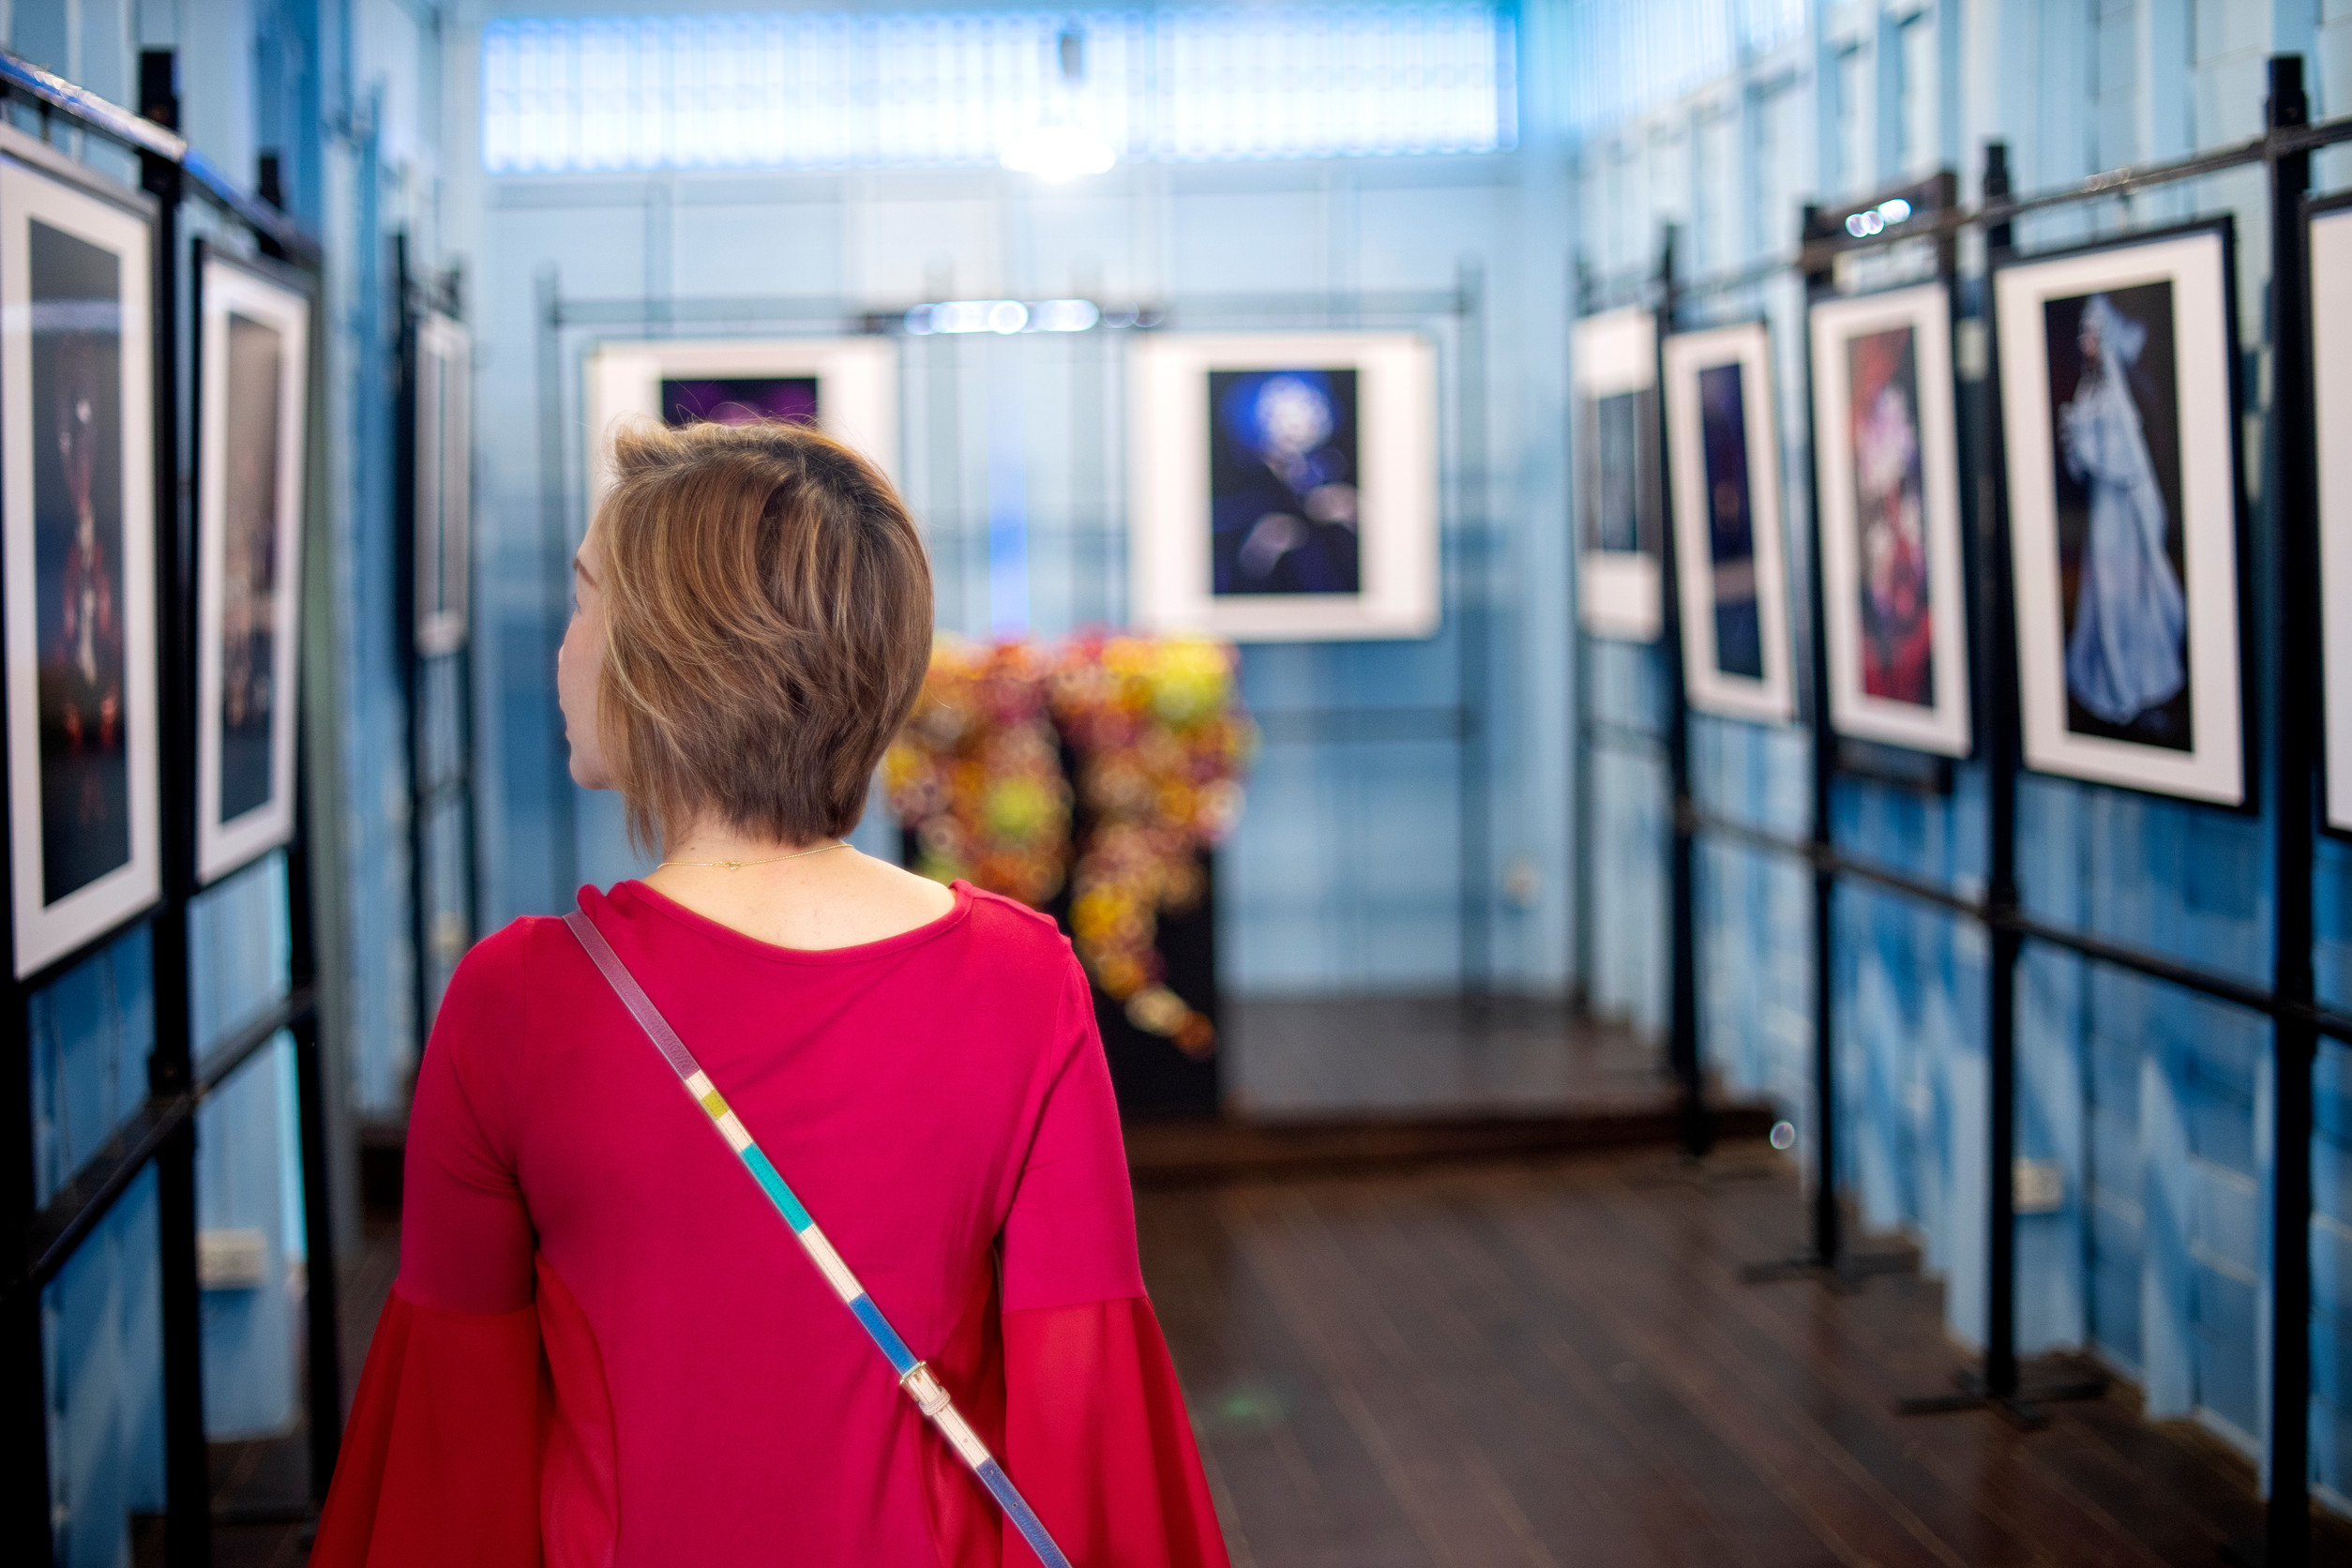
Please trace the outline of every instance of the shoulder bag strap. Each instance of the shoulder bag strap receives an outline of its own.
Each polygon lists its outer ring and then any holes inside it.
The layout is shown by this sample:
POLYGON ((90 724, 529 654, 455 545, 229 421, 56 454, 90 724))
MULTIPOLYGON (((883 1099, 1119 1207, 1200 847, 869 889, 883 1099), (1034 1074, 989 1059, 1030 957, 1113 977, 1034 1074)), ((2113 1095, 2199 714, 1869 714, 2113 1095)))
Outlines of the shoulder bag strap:
POLYGON ((954 1407, 948 1393, 925 1363, 913 1356, 818 1228, 812 1218, 583 910, 576 909, 563 918, 596 966, 792 1230, 806 1253, 893 1368, 900 1385, 989 1491, 1047 1568, 1071 1568, 1066 1559, 999 1463, 954 1407))

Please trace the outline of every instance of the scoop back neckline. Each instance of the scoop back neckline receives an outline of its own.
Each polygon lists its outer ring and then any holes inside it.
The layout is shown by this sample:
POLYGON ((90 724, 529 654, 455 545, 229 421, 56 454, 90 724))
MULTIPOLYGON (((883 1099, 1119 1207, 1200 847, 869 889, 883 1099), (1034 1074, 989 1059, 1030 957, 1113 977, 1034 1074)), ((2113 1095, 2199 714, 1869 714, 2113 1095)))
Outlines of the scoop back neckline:
MULTIPOLYGON (((926 942, 964 922, 974 901, 970 883, 959 879, 949 885, 954 900, 950 910, 920 925, 869 942, 831 948, 812 949, 795 948, 761 940, 690 909, 634 878, 616 882, 602 897, 609 902, 631 901, 677 924, 698 936, 765 960, 795 964, 827 964, 849 963, 889 955, 926 942)), ((595 892, 592 883, 582 893, 595 892)))

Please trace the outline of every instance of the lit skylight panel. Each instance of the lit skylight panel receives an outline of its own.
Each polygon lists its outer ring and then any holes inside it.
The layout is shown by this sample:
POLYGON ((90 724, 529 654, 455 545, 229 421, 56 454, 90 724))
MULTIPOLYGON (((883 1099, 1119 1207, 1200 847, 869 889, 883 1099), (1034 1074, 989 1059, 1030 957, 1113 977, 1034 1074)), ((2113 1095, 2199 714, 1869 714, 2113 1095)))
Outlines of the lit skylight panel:
MULTIPOLYGON (((483 158, 491 173, 713 167, 822 167, 991 163, 1044 128, 1073 128, 1132 158, 1176 160, 1493 150, 1514 143, 1512 22, 1489 5, 1441 2, 1423 5, 1226 7, 1073 14, 1013 12, 826 14, 492 22, 483 34, 483 158), (1062 76, 1055 44, 1065 26, 1080 32, 1085 68, 1074 83, 1062 76)), ((1755 0, 1776 9, 1802 0, 1755 0)))

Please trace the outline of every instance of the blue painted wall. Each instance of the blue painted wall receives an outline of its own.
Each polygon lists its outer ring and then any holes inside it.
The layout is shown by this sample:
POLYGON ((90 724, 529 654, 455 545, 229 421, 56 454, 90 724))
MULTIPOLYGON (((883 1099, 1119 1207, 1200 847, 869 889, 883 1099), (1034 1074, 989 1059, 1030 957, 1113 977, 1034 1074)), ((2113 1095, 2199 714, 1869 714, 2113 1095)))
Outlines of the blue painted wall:
MULTIPOLYGON (((2266 55, 2304 52, 2319 114, 2352 111, 2352 6, 2338 0, 2231 4, 2134 0, 2052 8, 2015 0, 1864 0, 1844 5, 1679 3, 1569 7, 1570 53, 1584 79, 1574 174, 1579 248, 1602 272, 1642 264, 1664 220, 1681 223, 1702 271, 1788 250, 1802 200, 1866 191, 1945 164, 1974 179, 1985 138, 2005 137, 2026 190, 2258 132, 2266 55)), ((2028 1347, 2088 1346, 2142 1383, 2151 1414, 2193 1416, 2253 1454, 2265 1428, 2270 1033, 2259 1018, 2048 951, 2028 950, 2019 989, 2019 1154, 2058 1167, 2062 1206, 2018 1221, 2021 1336, 2028 1347)), ((1983 1332, 1984 942, 1974 928, 1891 896, 1847 888, 1834 912, 1843 1184, 1871 1226, 1911 1231, 1949 1284, 1950 1325, 1967 1338, 1983 1332)), ((2266 822, 2055 780, 2028 779, 2020 805, 2020 871, 2033 912, 2268 982, 2271 912, 2266 822)), ((1766 1090, 1803 1121, 1811 1030, 1809 900, 1802 871, 1718 844, 1699 858, 1704 1049, 1731 1083, 1766 1090)), ((1664 777, 1631 761, 1594 763, 1593 995, 1642 1020, 1658 1017, 1662 857, 1625 854, 1624 840, 1656 841, 1664 777)), ((2345 1051, 2324 1048, 2314 1226, 2316 1478, 2338 1503, 2352 1487, 2352 1187, 2344 1147, 2352 1118, 2345 1051)), ((1964 764, 1949 797, 1842 779, 1832 815, 1840 848, 1971 894, 1983 885, 1983 770, 1964 764)), ((2260 495, 2267 231, 2260 173, 2241 171, 2123 204, 2043 215, 2018 227, 2028 249, 2219 210, 2238 215, 2239 330, 2253 389, 2248 463, 2260 495)), ((1700 717, 1694 724, 1695 789, 1714 808, 1792 831, 1803 828, 1808 763, 1802 737, 1700 717)), ((2321 986, 2339 1003, 2352 993, 2352 853, 2330 842, 2320 859, 2321 986)), ((1643 650, 1599 650, 1602 703, 1652 715, 1655 665, 1643 650)), ((1810 455, 1798 384, 1784 376, 1781 401, 1790 517, 1805 517, 1810 455)), ((1785 370, 1802 339, 1795 300, 1772 293, 1720 302, 1725 316, 1765 313, 1785 370)), ((2340 151, 2319 160, 2323 189, 2352 184, 2352 162, 2340 151)))
MULTIPOLYGON (((290 205, 330 246, 324 314, 330 463, 326 513, 315 535, 338 609, 312 636, 305 674, 339 722, 313 762, 324 784, 326 1038, 337 1114, 398 1111, 413 1047, 406 912, 405 743, 390 622, 391 318, 384 268, 389 234, 404 230, 427 264, 439 264, 439 53, 434 9, 379 0, 20 0, 0 11, 8 47, 120 102, 133 99, 141 48, 179 51, 184 130, 219 166, 249 182, 259 149, 280 151, 290 205)), ((43 1294, 43 1322, 57 1560, 111 1566, 128 1560, 128 1515, 163 1503, 156 1202, 152 1173, 136 1184, 43 1294)), ((259 1231, 265 1258, 260 1287, 207 1290, 203 1303, 207 1427, 217 1440, 287 1431, 298 1413, 301 1292, 306 1277, 290 1047, 281 1038, 257 1054, 198 1111, 198 1223, 207 1229, 259 1231)), ((151 949, 143 927, 92 957, 33 999, 29 1021, 38 1193, 51 1195, 143 1097, 154 1033, 151 949)), ((289 971, 284 858, 274 854, 202 896, 189 918, 195 1048, 206 1049, 284 993, 289 971)), ((136 180, 128 156, 60 128, 53 143, 114 178, 136 180)), ((191 203, 183 234, 239 248, 243 237, 191 203)))
MULTIPOLYGON (((338 1113, 397 1115, 414 1061, 402 731, 391 624, 389 236, 432 265, 464 262, 478 335, 477 710, 487 929, 631 869, 610 806, 562 784, 547 677, 564 586, 550 565, 580 526, 577 420, 566 427, 550 540, 533 291, 551 265, 566 296, 832 295, 874 304, 997 293, 1181 299, 1227 289, 1453 288, 1467 260, 1484 279, 1484 439, 1449 447, 1449 604, 1479 606, 1483 643, 1466 649, 1459 614, 1429 643, 1252 649, 1244 689, 1260 709, 1451 703, 1467 651, 1489 668, 1482 861, 1461 863, 1458 760, 1444 740, 1270 743, 1223 887, 1228 969, 1244 993, 1447 989, 1457 981, 1464 888, 1491 931, 1494 981, 1537 994, 1581 984, 1598 1006, 1654 1030, 1664 1019, 1663 767, 1642 751, 1590 755, 1585 864, 1574 846, 1564 384, 1569 257, 1610 270, 1640 264, 1671 217, 1706 269, 1784 249, 1799 200, 1948 162, 1973 165, 1984 136, 2008 136, 2028 187, 2233 139, 2256 128, 2265 53, 2311 53, 2321 112, 2352 109, 2352 0, 1894 0, 1528 4, 1520 10, 1521 146, 1498 157, 1129 169, 1058 192, 990 172, 486 178, 474 154, 477 26, 530 5, 437 8, 387 0, 20 0, 4 13, 11 48, 127 98, 140 44, 181 47, 189 132, 224 167, 281 147, 295 211, 326 238, 327 567, 337 613, 311 651, 336 728, 323 750, 329 1028, 338 1113), (1524 865, 1533 897, 1504 899, 1504 873, 1524 865)), ((2259 1429, 2267 1042, 2252 1021, 2045 954, 2023 976, 2021 1151, 2061 1168, 2062 1209, 2021 1221, 2028 1343, 2089 1345, 2143 1381, 2154 1410, 2193 1413, 2249 1447, 2259 1429)), ((942 626, 984 633, 1018 608, 1040 636, 1123 612, 1116 345, 936 342, 908 354, 908 483, 941 563, 942 626), (1027 540, 1020 593, 987 568, 1016 489, 1027 540)), ((1984 1176, 1982 942, 1970 929, 1882 896, 1852 892, 1835 911, 1846 1182, 1873 1225, 1909 1229, 1951 1282, 1954 1330, 1980 1332, 1984 1176)), ((2056 782, 2034 782, 2024 803, 2026 892, 2038 910, 2261 974, 2269 916, 2259 825, 2056 782)), ((122 1560, 124 1512, 160 1502, 152 1187, 141 1186, 44 1299, 61 1553, 75 1563, 122 1560)), ((292 1222, 285 1057, 273 1048, 206 1108, 200 1128, 204 1225, 263 1230, 273 1259, 264 1288, 206 1301, 208 1417, 219 1434, 267 1431, 290 1413, 300 1228, 292 1222)), ((1707 1051, 1726 1077, 1802 1109, 1811 1024, 1806 879, 1788 866, 1714 845, 1699 860, 1707 1051)), ((153 1033, 144 937, 133 933, 37 1001, 31 1063, 52 1188, 140 1093, 153 1033)), ((2322 1480, 2352 1490, 2352 1063, 2332 1045, 2322 1060, 2314 1424, 2322 1480)), ((1982 881, 1982 780, 1965 766, 1948 800, 1851 782, 1836 797, 1840 843, 1968 891, 1982 881)), ((209 897, 197 922, 201 1027, 214 1038, 284 985, 283 868, 272 861, 209 897)), ((1803 826, 1806 757, 1797 736, 1702 719, 1692 733, 1698 789, 1711 805, 1787 831, 1803 826)), ((2241 210, 2240 337, 2259 343, 2263 278, 2258 188, 2239 175, 2145 203, 2132 219, 2241 210)), ((1625 729, 1655 725, 1661 671, 1651 651, 1597 644, 1586 671, 1597 715, 1625 729)), ((1791 517, 1806 501, 1794 298, 1769 288, 1726 310, 1765 314, 1777 332, 1791 517)), ((2352 852, 2322 852, 2322 988, 2352 1005, 2352 852)), ((578 336, 558 346, 558 423, 576 412, 578 336)), ((2059 216, 2020 236, 2055 244, 2093 220, 2059 216)), ((1449 407, 1465 386, 1457 345, 1445 339, 1449 407)), ((2322 184, 2352 181, 2352 154, 2321 159, 2322 184)))
MULTIPOLYGON (((1478 727, 1485 774, 1466 807, 1489 824, 1485 845, 1464 844, 1461 758, 1441 727, 1339 742, 1278 731, 1264 750, 1218 885, 1222 972, 1239 994, 1453 991, 1482 923, 1500 989, 1559 994, 1569 984, 1570 924, 1563 361, 1568 216, 1560 202, 1560 110, 1540 89, 1564 77, 1528 71, 1517 151, 1493 156, 1123 167, 1060 188, 992 169, 496 176, 451 168, 451 212, 481 264, 477 407, 511 412, 479 430, 485 926, 565 905, 577 882, 606 882, 636 871, 611 799, 582 795, 563 779, 550 679, 565 558, 584 523, 579 357, 597 335, 746 335, 750 323, 566 330, 542 380, 535 291, 551 271, 565 298, 629 302, 800 296, 897 309, 931 297, 1084 295, 1176 305, 1231 291, 1453 290, 1470 267, 1485 290, 1479 341, 1466 346, 1441 317, 1381 322, 1431 329, 1444 368, 1448 624, 1429 641, 1246 649, 1244 694, 1266 711, 1454 705, 1466 657, 1493 677, 1478 727), (535 412, 551 397, 564 456, 550 475, 535 412), (1483 404, 1483 430, 1457 421, 1466 385, 1483 404)), ((975 636, 1023 627, 1045 639, 1124 615, 1123 344, 1101 333, 1079 339, 912 339, 900 354, 902 482, 930 537, 943 628, 975 636), (1018 581, 1004 577, 1008 524, 1024 535, 1018 581)), ((1521 58, 1540 62, 1557 43, 1554 15, 1534 7, 1521 14, 1521 58)), ((580 11, 552 1, 485 7, 490 16, 580 11)))

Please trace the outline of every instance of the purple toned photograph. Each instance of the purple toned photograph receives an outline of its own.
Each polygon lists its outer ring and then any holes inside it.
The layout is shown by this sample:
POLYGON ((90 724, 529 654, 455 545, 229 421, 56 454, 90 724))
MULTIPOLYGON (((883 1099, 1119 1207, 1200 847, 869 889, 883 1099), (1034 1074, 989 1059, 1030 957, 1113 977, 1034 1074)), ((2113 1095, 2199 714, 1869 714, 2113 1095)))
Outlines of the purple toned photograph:
POLYGON ((1741 364, 1734 362, 1703 368, 1697 375, 1704 475, 1707 484, 1716 664, 1721 672, 1761 681, 1765 671, 1748 460, 1746 412, 1741 364))
POLYGON ((31 300, 33 464, 40 660, 38 673, 43 904, 53 904, 130 862, 129 762, 126 727, 126 616, 122 498, 121 257, 36 219, 28 225, 28 288, 31 300))
POLYGON ((780 419, 814 426, 819 418, 819 383, 815 376, 665 379, 659 384, 662 417, 671 428, 697 422, 744 424, 780 419))
POLYGON ((219 820, 226 823, 269 803, 272 790, 272 741, 278 697, 275 679, 280 585, 276 581, 282 521, 279 512, 279 417, 283 346, 279 332, 270 324, 234 312, 228 317, 225 478, 225 529, 219 634, 221 641, 219 820))

